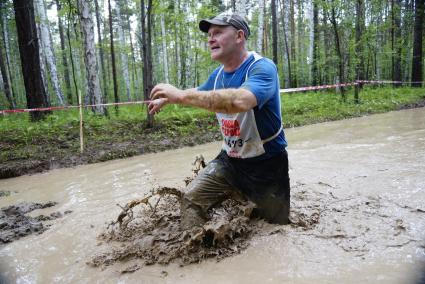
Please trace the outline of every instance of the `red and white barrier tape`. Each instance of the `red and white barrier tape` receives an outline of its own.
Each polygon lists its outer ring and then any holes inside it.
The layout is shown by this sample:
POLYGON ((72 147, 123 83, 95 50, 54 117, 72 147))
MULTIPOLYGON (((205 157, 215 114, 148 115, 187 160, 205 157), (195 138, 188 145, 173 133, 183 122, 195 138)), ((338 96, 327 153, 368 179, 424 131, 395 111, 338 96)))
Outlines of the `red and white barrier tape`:
MULTIPOLYGON (((56 106, 54 107, 35 108, 29 109, 18 109, 4 110, 0 110, 0 114, 9 113, 18 113, 27 112, 42 111, 61 110, 75 108, 79 108, 79 106, 56 106)), ((96 104, 84 105, 81 107, 86 107, 105 106, 126 105, 139 104, 147 104, 151 102, 150 100, 145 100, 145 101, 125 102, 116 103, 96 104)))
POLYGON ((315 90, 328 89, 332 88, 350 86, 357 85, 357 82, 352 82, 354 83, 345 83, 329 85, 313 86, 304 87, 294 88, 281 89, 280 92, 281 93, 288 93, 302 91, 308 91, 315 90))
MULTIPOLYGON (((280 89, 280 93, 286 93, 306 91, 311 91, 315 90, 328 89, 340 87, 354 86, 360 83, 365 84, 386 84, 403 83, 407 84, 418 83, 423 83, 423 81, 413 82, 394 81, 374 80, 359 80, 349 83, 344 83, 329 85, 313 86, 294 88, 280 89)), ((0 110, 0 114, 11 113, 31 112, 36 111, 40 111, 61 110, 73 108, 79 108, 79 106, 59 106, 55 107, 47 107, 43 108, 23 109, 0 110)), ((83 105, 83 107, 108 106, 126 105, 139 104, 147 104, 151 102, 150 100, 145 100, 143 101, 114 103, 98 104, 83 105)))

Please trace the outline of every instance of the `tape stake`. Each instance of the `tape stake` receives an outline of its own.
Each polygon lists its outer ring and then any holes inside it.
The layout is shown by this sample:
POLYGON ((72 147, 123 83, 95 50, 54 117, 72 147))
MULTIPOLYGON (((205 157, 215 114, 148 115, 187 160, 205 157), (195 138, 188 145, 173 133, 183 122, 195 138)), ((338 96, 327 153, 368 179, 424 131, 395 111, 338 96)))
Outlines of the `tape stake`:
POLYGON ((78 101, 79 107, 80 125, 80 151, 82 154, 84 150, 83 137, 83 114, 82 107, 81 92, 82 91, 78 90, 78 101))

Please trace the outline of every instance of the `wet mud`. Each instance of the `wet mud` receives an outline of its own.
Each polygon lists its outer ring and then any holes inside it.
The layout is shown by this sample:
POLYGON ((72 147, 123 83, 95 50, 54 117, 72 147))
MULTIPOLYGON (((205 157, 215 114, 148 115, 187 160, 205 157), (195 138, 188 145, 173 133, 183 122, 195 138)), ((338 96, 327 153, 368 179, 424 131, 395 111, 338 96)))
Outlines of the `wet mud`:
MULTIPOLYGON (((136 271, 145 265, 177 263, 182 266, 194 263, 198 263, 206 259, 212 258, 218 261, 222 259, 239 253, 249 246, 249 240, 255 235, 282 233, 283 230, 275 229, 283 226, 274 226, 252 216, 255 204, 249 201, 228 199, 208 212, 208 221, 201 227, 195 227, 189 230, 181 230, 180 225, 181 220, 180 207, 183 189, 168 187, 159 187, 143 198, 130 201, 124 206, 117 204, 122 210, 118 215, 116 219, 108 224, 106 230, 98 236, 99 246, 103 246, 103 251, 94 256, 87 264, 96 267, 105 267, 119 261, 127 261, 131 259, 142 259, 141 263, 132 265, 122 270, 121 273, 130 273, 136 271), (268 226, 268 230, 263 228, 268 226)), ((315 226, 319 222, 320 210, 310 210, 303 211, 295 210, 292 215, 292 227, 299 227, 306 230, 315 226)), ((195 158, 192 176, 184 179, 187 186, 195 178, 201 168, 206 167, 202 155, 195 158)), ((299 195, 300 200, 305 199, 299 195)))
POLYGON ((27 214, 37 209, 43 209, 55 206, 58 203, 50 201, 51 202, 43 203, 25 202, 0 208, 0 244, 9 243, 31 234, 40 234, 49 228, 51 224, 46 224, 43 222, 54 220, 61 217, 65 214, 69 214, 70 210, 63 213, 59 212, 54 212, 48 215, 44 215, 42 214, 35 217, 30 216, 27 214))

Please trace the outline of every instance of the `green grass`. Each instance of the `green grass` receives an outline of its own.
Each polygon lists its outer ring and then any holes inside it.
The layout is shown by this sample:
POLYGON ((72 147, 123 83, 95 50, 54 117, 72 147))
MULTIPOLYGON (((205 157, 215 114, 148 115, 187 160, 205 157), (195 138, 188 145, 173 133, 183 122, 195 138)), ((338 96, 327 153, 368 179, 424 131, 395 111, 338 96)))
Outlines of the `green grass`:
POLYGON ((286 94, 282 96, 282 114, 285 127, 290 127, 326 121, 342 119, 375 113, 380 113, 398 109, 404 106, 418 102, 425 99, 425 88, 413 89, 415 88, 400 88, 396 89, 390 88, 382 88, 364 87, 360 93, 360 104, 354 103, 353 93, 352 89, 348 91, 346 101, 343 102, 340 95, 333 93, 323 91, 315 93, 314 92, 286 94))

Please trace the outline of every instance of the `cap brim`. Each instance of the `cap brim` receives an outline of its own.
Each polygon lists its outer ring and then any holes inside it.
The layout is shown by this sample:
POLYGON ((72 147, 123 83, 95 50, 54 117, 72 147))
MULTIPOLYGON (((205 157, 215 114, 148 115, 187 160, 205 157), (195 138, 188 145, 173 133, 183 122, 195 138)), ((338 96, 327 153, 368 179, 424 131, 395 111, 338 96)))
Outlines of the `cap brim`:
POLYGON ((199 29, 203 32, 208 33, 208 31, 211 25, 227 26, 230 25, 230 24, 220 20, 212 19, 210 20, 201 20, 199 23, 199 29))

